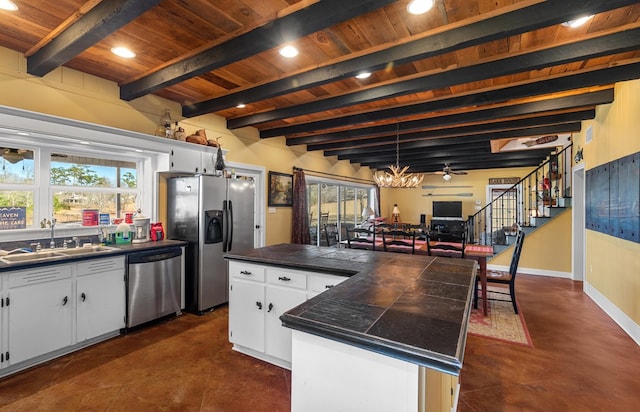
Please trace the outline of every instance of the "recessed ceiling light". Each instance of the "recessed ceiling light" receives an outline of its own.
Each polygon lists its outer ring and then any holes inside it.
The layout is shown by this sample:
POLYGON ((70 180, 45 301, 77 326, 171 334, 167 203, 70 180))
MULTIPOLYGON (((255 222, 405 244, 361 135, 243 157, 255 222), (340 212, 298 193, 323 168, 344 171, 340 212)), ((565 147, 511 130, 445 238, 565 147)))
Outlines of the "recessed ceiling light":
POLYGON ((426 13, 428 11, 432 8, 434 4, 434 0, 412 0, 407 7, 407 11, 411 14, 417 15, 426 13))
POLYGON ((355 76, 356 78, 361 79, 365 79, 371 76, 371 73, 369 72, 363 72, 355 76))
POLYGON ((115 47, 111 49, 112 53, 116 54, 118 56, 125 58, 133 58, 137 55, 126 47, 115 47))
POLYGON ((246 107, 246 105, 242 103, 239 104, 235 107, 241 109, 246 107))
POLYGON ((594 16, 592 15, 589 16, 581 17, 577 19, 572 20, 562 23, 563 26, 568 27, 575 28, 580 26, 584 24, 590 19, 594 16))
POLYGON ((287 45, 280 49, 279 52, 282 56, 288 58, 292 58, 297 56, 299 52, 296 48, 290 45, 287 45))
POLYGON ((13 2, 9 0, 0 0, 0 9, 1 9, 9 11, 16 11, 18 10, 18 6, 13 2))

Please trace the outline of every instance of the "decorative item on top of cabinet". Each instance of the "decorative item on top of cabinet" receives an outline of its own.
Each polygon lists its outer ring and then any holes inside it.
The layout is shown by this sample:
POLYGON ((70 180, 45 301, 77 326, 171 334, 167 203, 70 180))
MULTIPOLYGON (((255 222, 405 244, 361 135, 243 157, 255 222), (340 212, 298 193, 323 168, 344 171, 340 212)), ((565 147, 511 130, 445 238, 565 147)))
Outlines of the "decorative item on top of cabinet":
POLYGON ((200 129, 195 132, 195 134, 190 135, 186 137, 186 141, 190 143, 200 144, 205 146, 208 145, 207 137, 206 136, 206 132, 204 129, 200 129))
POLYGON ((221 145, 219 142, 220 137, 219 136, 216 140, 217 150, 216 159, 215 170, 220 171, 224 170, 225 166, 221 145))
POLYGON ((161 119, 160 123, 155 133, 156 136, 163 137, 171 139, 174 139, 174 129, 171 128, 173 123, 171 117, 170 110, 165 108, 164 114, 161 119))

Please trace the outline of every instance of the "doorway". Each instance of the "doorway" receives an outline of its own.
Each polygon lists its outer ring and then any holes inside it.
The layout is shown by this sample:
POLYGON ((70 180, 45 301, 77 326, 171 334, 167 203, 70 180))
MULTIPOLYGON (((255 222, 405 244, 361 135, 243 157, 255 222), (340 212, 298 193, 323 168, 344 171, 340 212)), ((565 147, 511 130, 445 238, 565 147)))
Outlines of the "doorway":
POLYGON ((584 163, 572 168, 572 180, 573 184, 572 197, 572 270, 573 280, 584 281, 583 290, 586 286, 586 273, 585 268, 586 264, 585 259, 585 172, 584 163))

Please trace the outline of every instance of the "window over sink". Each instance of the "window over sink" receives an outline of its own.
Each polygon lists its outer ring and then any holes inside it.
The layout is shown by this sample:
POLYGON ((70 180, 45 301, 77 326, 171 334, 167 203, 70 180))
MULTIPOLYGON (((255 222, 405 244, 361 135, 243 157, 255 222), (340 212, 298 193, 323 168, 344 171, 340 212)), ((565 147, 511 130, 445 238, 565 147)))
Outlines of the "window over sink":
POLYGON ((124 218, 125 213, 134 212, 142 207, 141 200, 142 196, 141 171, 144 160, 143 156, 129 155, 79 148, 38 146, 34 143, 24 145, 14 142, 0 140, 0 231, 40 228, 41 219, 55 217, 58 226, 82 226, 83 210, 90 209, 109 214, 111 218, 124 218))

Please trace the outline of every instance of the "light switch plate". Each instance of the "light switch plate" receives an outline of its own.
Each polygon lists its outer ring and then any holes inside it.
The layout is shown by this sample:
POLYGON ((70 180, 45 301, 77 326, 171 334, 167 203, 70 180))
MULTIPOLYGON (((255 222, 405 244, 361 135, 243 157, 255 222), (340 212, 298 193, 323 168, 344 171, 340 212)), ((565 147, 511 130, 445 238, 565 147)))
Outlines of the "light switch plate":
POLYGON ((275 214, 276 212, 276 208, 274 207, 269 207, 268 209, 268 213, 271 214, 275 214))

